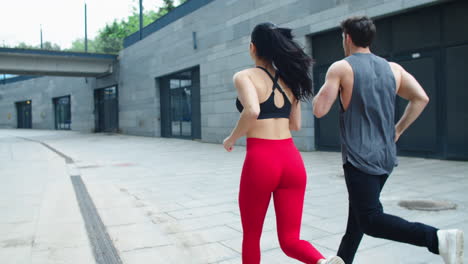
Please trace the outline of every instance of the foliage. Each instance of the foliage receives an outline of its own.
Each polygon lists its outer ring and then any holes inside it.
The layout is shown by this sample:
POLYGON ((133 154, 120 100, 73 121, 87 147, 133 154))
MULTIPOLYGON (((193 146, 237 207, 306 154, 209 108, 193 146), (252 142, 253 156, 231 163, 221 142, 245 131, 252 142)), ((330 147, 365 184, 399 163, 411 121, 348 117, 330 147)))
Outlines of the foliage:
MULTIPOLYGON (((88 52, 101 53, 118 53, 123 47, 123 39, 132 34, 139 31, 139 0, 133 0, 132 14, 125 19, 115 20, 111 23, 104 26, 104 28, 100 29, 96 38, 92 39, 88 39, 88 52)), ((162 7, 159 7, 157 11, 149 9, 143 13, 143 27, 146 26, 165 15, 175 8, 174 0, 163 0, 164 3, 162 7)), ((63 51, 70 51, 85 52, 85 47, 84 38, 80 38, 73 41, 70 49, 67 49, 63 51)), ((43 43, 43 49, 48 50, 55 50, 60 51, 61 47, 54 43, 48 41, 43 43)), ((14 48, 29 49, 41 49, 40 45, 34 46, 21 42, 14 48)), ((180 0, 179 5, 184 3, 188 0, 180 0)))
MULTIPOLYGON (((125 19, 119 20, 115 20, 110 24, 108 24, 100 30, 97 37, 93 40, 88 40, 88 52, 117 53, 123 48, 123 39, 132 34, 139 31, 139 9, 137 8, 138 4, 137 0, 134 0, 134 3, 131 15, 125 19)), ((153 22, 166 14, 175 8, 173 0, 164 0, 164 5, 157 10, 159 11, 149 10, 143 12, 143 27, 153 22)), ((71 50, 78 51, 84 51, 84 44, 79 44, 84 40, 79 39, 74 41, 71 50)), ((187 0, 182 0, 181 3, 183 3, 187 0)))
MULTIPOLYGON (((58 44, 54 43, 49 42, 51 41, 45 41, 47 42, 43 42, 43 46, 42 49, 47 50, 61 51, 61 47, 58 44)), ((41 48, 40 44, 35 46, 27 44, 23 42, 22 42, 15 46, 15 48, 24 49, 41 49, 41 48)))

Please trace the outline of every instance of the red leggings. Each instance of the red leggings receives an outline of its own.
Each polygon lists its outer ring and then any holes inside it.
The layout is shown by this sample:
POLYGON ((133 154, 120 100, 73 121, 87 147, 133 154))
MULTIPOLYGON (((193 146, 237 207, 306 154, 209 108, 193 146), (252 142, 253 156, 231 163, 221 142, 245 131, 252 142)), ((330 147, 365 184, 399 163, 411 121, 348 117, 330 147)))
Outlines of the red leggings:
POLYGON ((242 172, 240 185, 239 202, 243 231, 242 256, 243 264, 260 264, 260 240, 265 216, 272 193, 273 197, 276 215, 278 238, 282 249, 286 255, 305 263, 316 264, 318 260, 325 258, 309 242, 299 239, 305 190, 307 178, 305 169, 301 155, 295 146, 292 138, 281 140, 273 140, 254 138, 247 138, 247 152, 242 172))

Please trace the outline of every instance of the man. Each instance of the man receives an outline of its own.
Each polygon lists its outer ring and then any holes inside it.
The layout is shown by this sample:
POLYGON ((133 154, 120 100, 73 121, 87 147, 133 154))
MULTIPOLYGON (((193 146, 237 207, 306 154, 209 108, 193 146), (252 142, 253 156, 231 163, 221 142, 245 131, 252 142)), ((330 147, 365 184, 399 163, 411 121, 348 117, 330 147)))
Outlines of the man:
POLYGON ((313 101, 313 112, 318 119, 327 114, 338 95, 340 103, 340 124, 343 165, 349 197, 349 213, 346 232, 339 247, 338 254, 347 264, 351 264, 364 233, 376 237, 427 247, 430 252, 441 255, 446 264, 461 264, 463 260, 463 232, 459 230, 439 230, 431 226, 419 223, 412 223, 396 216, 385 214, 379 199, 381 191, 388 177, 397 163, 395 143, 401 135, 419 116, 430 100, 423 89, 413 76, 407 72, 398 64, 389 62, 371 53, 369 48, 375 35, 376 30, 372 20, 367 17, 352 17, 340 23, 343 33, 343 46, 346 58, 332 64, 328 70, 324 84, 313 101), (398 123, 394 125, 395 102, 396 94, 410 102, 398 123))

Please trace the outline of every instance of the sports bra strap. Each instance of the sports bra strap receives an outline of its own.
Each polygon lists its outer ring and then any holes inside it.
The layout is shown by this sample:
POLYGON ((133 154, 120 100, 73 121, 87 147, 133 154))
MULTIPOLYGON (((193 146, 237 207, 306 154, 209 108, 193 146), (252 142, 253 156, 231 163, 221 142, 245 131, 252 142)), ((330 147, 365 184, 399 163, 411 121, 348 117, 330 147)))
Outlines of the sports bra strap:
POLYGON ((279 89, 282 93, 283 91, 279 85, 278 83, 279 75, 278 71, 275 72, 275 76, 273 77, 267 69, 261 66, 256 66, 256 67, 261 69, 266 72, 273 82, 273 87, 272 91, 274 92, 275 88, 279 88, 279 89))
POLYGON ((275 88, 279 88, 280 92, 281 91, 283 90, 280 88, 278 83, 279 75, 278 70, 277 72, 276 70, 275 75, 273 82, 273 90, 274 92, 275 88))

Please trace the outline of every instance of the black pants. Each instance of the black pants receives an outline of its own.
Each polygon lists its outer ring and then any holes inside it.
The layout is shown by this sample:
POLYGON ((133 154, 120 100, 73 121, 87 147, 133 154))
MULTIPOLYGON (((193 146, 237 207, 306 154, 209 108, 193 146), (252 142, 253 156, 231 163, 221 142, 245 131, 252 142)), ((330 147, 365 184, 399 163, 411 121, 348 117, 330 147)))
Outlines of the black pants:
POLYGON ((372 175, 364 173, 353 166, 348 162, 343 166, 349 197, 349 212, 346 232, 342 239, 337 255, 341 257, 346 264, 351 264, 364 233, 371 236, 410 244, 418 246, 425 246, 433 253, 438 254, 438 248, 437 229, 420 223, 412 223, 398 217, 384 213, 382 205, 379 200, 381 191, 389 175, 372 175))

